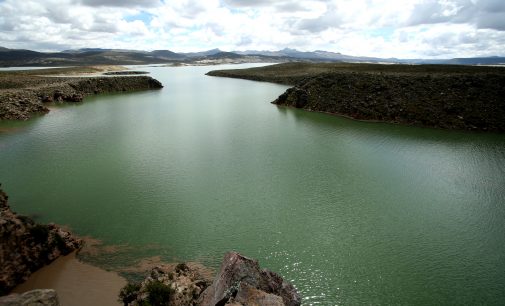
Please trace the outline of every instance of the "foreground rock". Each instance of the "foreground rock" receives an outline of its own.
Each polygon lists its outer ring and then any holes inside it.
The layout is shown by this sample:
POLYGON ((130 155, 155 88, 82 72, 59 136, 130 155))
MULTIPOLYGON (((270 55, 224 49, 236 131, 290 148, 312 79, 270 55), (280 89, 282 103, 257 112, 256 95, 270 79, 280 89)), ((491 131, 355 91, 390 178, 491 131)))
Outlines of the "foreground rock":
POLYGON ((26 120, 38 113, 47 113, 49 110, 45 104, 49 102, 80 102, 87 96, 95 94, 134 91, 154 89, 159 89, 163 87, 159 81, 148 76, 127 76, 105 77, 57 77, 2 73, 0 76, 0 120, 26 120))
POLYGON ((0 298, 0 305, 7 306, 60 306, 57 295, 55 290, 49 289, 38 289, 19 294, 13 294, 6 296, 0 298))
POLYGON ((196 302, 201 293, 212 283, 212 278, 207 269, 200 265, 180 263, 182 264, 161 265, 154 267, 146 278, 140 283, 128 283, 121 291, 119 297, 119 301, 126 305, 143 305, 147 302, 153 305, 178 305, 182 306, 197 305, 196 302))
POLYGON ((123 288, 120 294, 120 301, 127 305, 143 305, 147 302, 153 305, 201 305, 205 306, 224 305, 263 305, 274 306, 279 305, 296 306, 301 304, 301 299, 296 290, 292 285, 286 282, 277 274, 264 269, 260 269, 258 262, 243 256, 235 252, 230 252, 225 255, 220 271, 213 280, 200 270, 185 264, 180 264, 174 267, 155 267, 141 284, 129 284, 123 288))
POLYGON ((204 305, 282 305, 293 306, 301 304, 301 299, 295 288, 290 284, 284 281, 278 274, 264 269, 260 269, 258 262, 243 256, 235 252, 230 252, 225 255, 220 271, 214 280, 211 286, 205 290, 199 300, 199 304, 204 305))
POLYGON ((16 213, 12 212, 7 202, 8 197, 0 188, 0 295, 6 294, 13 288, 27 279, 30 274, 43 266, 48 264, 61 255, 66 255, 80 247, 82 242, 78 239, 72 237, 70 233, 53 224, 45 225, 37 224, 29 217, 17 215, 16 213))
POLYGON ((438 65, 383 65, 361 64, 319 64, 292 63, 241 70, 218 71, 210 72, 209 75, 248 79, 294 85, 272 103, 273 104, 341 115, 360 120, 378 121, 450 129, 472 130, 505 132, 505 69, 497 67, 452 66, 438 65))

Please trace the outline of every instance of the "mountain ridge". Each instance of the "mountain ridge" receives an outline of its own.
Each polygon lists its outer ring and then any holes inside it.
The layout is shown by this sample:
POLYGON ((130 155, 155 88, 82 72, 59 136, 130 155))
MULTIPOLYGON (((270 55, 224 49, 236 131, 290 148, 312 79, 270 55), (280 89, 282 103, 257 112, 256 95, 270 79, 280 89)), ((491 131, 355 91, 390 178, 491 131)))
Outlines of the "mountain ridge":
POLYGON ((215 61, 219 60, 233 62, 285 62, 294 61, 327 62, 383 63, 392 64, 443 64, 466 65, 505 65, 505 57, 498 56, 444 59, 409 59, 387 58, 347 55, 341 53, 321 50, 309 51, 301 51, 296 49, 286 48, 275 51, 264 50, 224 51, 217 48, 199 52, 176 52, 169 50, 155 50, 151 51, 122 49, 92 48, 71 49, 58 52, 41 52, 24 49, 11 49, 0 46, 0 66, 6 67, 13 66, 55 66, 111 64, 127 65, 172 63, 177 64, 194 64, 200 61, 215 61))

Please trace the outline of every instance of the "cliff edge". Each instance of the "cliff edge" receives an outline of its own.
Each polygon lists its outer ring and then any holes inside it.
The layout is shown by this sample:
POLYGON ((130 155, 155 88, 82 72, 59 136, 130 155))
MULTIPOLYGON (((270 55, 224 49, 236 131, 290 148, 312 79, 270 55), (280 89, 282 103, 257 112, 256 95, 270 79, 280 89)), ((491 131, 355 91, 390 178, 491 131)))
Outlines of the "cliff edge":
POLYGON ((60 256, 65 255, 80 248, 82 244, 81 240, 73 237, 71 233, 54 224, 43 225, 35 223, 31 218, 13 213, 8 204, 8 196, 0 189, 0 295, 6 294, 13 288, 27 279, 29 275, 43 266, 48 264, 60 256))

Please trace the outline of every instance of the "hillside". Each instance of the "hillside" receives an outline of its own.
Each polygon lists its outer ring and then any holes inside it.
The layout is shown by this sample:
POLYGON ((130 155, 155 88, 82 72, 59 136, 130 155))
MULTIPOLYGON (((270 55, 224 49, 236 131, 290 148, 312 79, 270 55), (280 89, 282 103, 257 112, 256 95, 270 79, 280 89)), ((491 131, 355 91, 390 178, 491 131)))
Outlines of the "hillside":
POLYGON ((258 51, 254 50, 225 52, 219 49, 215 49, 199 52, 178 53, 168 50, 156 50, 152 51, 90 48, 66 50, 59 52, 41 52, 18 49, 11 49, 0 47, 0 67, 21 66, 75 66, 98 65, 122 65, 161 64, 165 63, 175 65, 209 65, 235 63, 270 63, 295 62, 343 62, 354 63, 427 64, 492 65, 505 65, 505 58, 499 57, 464 58, 448 59, 403 59, 370 57, 349 55, 333 52, 319 50, 313 51, 302 51, 287 48, 276 51, 258 51))
POLYGON ((203 63, 208 64, 262 62, 283 62, 293 60, 285 57, 274 57, 262 55, 243 55, 231 52, 223 52, 217 49, 199 53, 177 53, 167 50, 142 51, 136 50, 104 49, 90 48, 75 50, 67 50, 60 52, 51 52, 51 53, 2 48, 0 51, 0 67, 47 66, 78 66, 101 65, 138 65, 151 64, 198 65, 203 63))

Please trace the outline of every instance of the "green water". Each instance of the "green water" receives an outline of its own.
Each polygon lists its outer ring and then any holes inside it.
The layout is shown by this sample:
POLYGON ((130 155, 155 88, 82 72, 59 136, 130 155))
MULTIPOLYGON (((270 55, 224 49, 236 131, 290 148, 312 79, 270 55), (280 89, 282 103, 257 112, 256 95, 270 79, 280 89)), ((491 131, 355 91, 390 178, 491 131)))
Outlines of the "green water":
MULTIPOLYGON (((10 203, 16 211, 33 216, 39 221, 67 224, 78 234, 93 236, 109 244, 129 244, 129 256, 137 257, 161 255, 166 260, 197 260, 217 268, 225 251, 236 250, 260 260, 261 265, 277 272, 294 283, 304 297, 304 304, 505 304, 505 135, 448 131, 359 122, 333 116, 277 107, 269 103, 288 88, 280 85, 204 76, 205 71, 222 67, 151 67, 146 69, 166 86, 162 90, 87 98, 83 104, 54 107, 49 114, 27 122, 0 122, 0 181, 10 196, 10 203)), ((118 265, 120 258, 110 258, 110 265, 118 265)))

